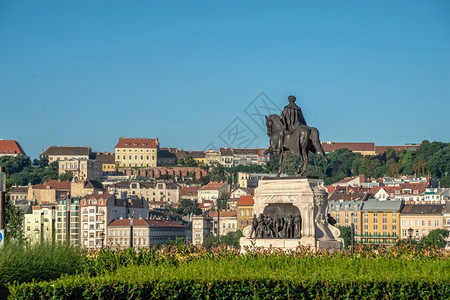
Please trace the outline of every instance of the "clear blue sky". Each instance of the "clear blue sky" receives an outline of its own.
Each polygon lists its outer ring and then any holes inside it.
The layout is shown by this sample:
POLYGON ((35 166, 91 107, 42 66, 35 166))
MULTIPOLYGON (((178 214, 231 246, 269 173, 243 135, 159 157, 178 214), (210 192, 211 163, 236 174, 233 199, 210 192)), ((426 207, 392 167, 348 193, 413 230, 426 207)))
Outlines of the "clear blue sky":
POLYGON ((29 156, 36 157, 49 145, 90 145, 94 150, 113 151, 119 137, 158 137, 162 146, 179 146, 185 149, 202 149, 212 141, 217 147, 226 145, 219 136, 234 119, 246 124, 256 137, 249 146, 264 147, 269 143, 265 131, 254 123, 244 110, 262 91, 279 107, 286 105, 289 94, 295 95, 308 123, 320 130, 322 140, 373 142, 380 145, 392 145, 429 140, 450 141, 450 1, 135 1, 2 1, 0 7, 0 138, 18 140, 29 156))

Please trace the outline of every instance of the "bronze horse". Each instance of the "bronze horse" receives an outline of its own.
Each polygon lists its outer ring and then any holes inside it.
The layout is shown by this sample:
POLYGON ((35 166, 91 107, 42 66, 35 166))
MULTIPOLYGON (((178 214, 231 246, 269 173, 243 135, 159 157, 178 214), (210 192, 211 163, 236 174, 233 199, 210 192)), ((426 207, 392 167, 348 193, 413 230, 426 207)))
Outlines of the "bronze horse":
POLYGON ((328 161, 321 145, 317 128, 311 127, 304 125, 299 125, 290 132, 284 132, 284 127, 279 116, 275 114, 266 117, 267 134, 270 138, 270 147, 264 151, 264 155, 271 153, 275 153, 279 154, 278 172, 277 175, 279 177, 281 173, 282 163, 285 157, 286 151, 287 149, 297 158, 301 156, 303 159, 298 168, 297 173, 301 176, 305 173, 308 162, 308 151, 322 156, 326 162, 328 161))

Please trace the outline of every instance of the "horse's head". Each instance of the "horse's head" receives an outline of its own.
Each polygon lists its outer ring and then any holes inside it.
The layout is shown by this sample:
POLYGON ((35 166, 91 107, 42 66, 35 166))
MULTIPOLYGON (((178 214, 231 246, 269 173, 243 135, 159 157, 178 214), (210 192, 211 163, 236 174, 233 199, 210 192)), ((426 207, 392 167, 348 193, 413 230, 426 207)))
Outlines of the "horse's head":
POLYGON ((281 121, 279 116, 275 114, 271 114, 273 115, 265 116, 266 120, 267 134, 269 136, 271 136, 274 131, 277 131, 280 126, 282 126, 281 121))

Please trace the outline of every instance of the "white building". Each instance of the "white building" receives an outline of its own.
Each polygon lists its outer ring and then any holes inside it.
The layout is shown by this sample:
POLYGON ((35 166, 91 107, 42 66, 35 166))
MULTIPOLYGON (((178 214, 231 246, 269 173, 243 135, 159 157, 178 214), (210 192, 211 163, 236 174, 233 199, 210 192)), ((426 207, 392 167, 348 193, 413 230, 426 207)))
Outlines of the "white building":
POLYGON ((147 218, 149 211, 148 203, 142 199, 137 199, 133 200, 129 199, 118 199, 112 194, 104 194, 90 194, 82 198, 80 202, 81 216, 81 237, 83 246, 90 249, 99 248, 105 245, 106 231, 107 225, 114 219, 134 217, 135 218, 147 218))
POLYGON ((212 200, 215 204, 218 197, 219 199, 220 194, 225 193, 229 191, 229 187, 227 183, 210 182, 206 185, 198 189, 198 199, 199 203, 201 203, 205 200, 212 200))

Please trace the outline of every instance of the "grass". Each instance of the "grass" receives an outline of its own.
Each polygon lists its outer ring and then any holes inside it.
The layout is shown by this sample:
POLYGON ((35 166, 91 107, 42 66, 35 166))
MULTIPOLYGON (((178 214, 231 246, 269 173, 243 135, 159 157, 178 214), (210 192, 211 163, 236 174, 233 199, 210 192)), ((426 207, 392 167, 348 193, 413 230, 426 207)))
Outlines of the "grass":
POLYGON ((59 278, 63 274, 74 274, 84 269, 86 260, 83 255, 79 250, 72 247, 68 247, 63 245, 55 245, 44 243, 32 246, 25 246, 14 243, 10 243, 0 250, 0 288, 11 282, 29 282, 33 280, 37 281, 48 280, 59 278))
POLYGON ((228 280, 266 279, 296 281, 315 281, 319 280, 330 281, 400 281, 404 280, 419 281, 450 281, 450 260, 436 260, 432 261, 414 260, 409 261, 398 259, 394 260, 371 258, 345 258, 333 257, 311 258, 295 258, 291 256, 279 257, 274 256, 262 259, 251 257, 225 258, 217 260, 195 260, 177 266, 159 265, 122 267, 109 275, 125 280, 151 281, 156 280, 185 280, 208 281, 229 279, 228 280))

